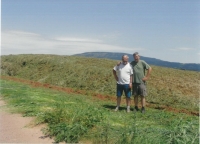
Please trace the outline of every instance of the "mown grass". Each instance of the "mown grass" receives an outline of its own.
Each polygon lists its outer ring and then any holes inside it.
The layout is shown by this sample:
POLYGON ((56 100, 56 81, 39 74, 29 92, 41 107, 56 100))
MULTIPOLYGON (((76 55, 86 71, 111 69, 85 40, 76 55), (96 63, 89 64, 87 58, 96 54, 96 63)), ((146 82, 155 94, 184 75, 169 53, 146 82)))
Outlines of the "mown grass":
MULTIPOLYGON (((1 75, 7 75, 41 82, 64 87, 70 87, 74 89, 87 91, 90 95, 90 91, 106 95, 111 95, 115 96, 116 88, 116 83, 113 76, 112 72, 112 68, 116 65, 117 61, 105 59, 88 58, 82 57, 68 56, 46 55, 11 55, 7 56, 1 56, 1 75)), ((180 70, 155 66, 152 66, 153 69, 150 80, 149 80, 147 85, 148 91, 147 102, 155 104, 159 107, 160 106, 164 105, 182 109, 185 109, 197 111, 199 110, 199 98, 200 72, 180 70)))
POLYGON ((12 112, 22 113, 25 116, 36 116, 36 124, 46 123, 48 127, 43 131, 48 135, 54 138, 55 142, 64 141, 68 143, 75 143, 80 142, 101 144, 105 143, 128 144, 134 143, 149 144, 159 144, 164 143, 183 144, 198 143, 199 130, 198 129, 199 125, 198 117, 181 114, 176 114, 164 111, 165 110, 159 110, 148 108, 146 114, 144 114, 137 112, 126 113, 125 102, 122 103, 122 109, 118 112, 114 112, 115 103, 108 101, 101 101, 90 96, 73 94, 69 94, 53 90, 40 88, 34 88, 27 85, 10 81, 1 80, 1 96, 8 104, 12 112))

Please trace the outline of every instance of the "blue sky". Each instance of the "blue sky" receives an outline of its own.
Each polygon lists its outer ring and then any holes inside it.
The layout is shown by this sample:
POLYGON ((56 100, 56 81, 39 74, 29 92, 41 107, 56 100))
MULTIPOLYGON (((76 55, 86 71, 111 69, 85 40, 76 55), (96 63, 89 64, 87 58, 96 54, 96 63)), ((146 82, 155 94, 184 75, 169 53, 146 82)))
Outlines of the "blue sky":
POLYGON ((173 62, 190 63, 200 63, 200 0, 1 0, 1 55, 16 54, 46 54, 69 55, 86 52, 123 52, 131 54, 137 51, 143 56, 150 57, 173 62))

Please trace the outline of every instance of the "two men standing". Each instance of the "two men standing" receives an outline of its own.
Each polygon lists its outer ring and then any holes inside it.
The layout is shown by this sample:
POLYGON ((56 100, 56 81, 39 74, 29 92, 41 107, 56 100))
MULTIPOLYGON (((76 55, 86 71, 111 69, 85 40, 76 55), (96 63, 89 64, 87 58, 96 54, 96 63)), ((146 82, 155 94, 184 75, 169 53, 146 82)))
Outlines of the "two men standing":
POLYGON ((141 103, 142 107, 141 112, 144 113, 145 111, 145 97, 147 94, 146 85, 146 81, 149 79, 152 69, 145 61, 141 60, 139 55, 138 52, 137 52, 133 54, 134 59, 135 60, 130 63, 128 63, 128 56, 126 55, 125 54, 122 58, 122 63, 120 63, 116 66, 113 69, 113 73, 117 82, 117 106, 115 110, 116 112, 119 108, 123 91, 125 92, 127 108, 127 112, 130 112, 130 105, 131 87, 132 89, 132 95, 134 96, 135 110, 137 111, 139 110, 138 105, 138 98, 140 95, 141 99, 141 103), (126 76, 126 82, 120 82, 120 80, 125 78, 126 76), (147 74, 145 76, 145 70, 147 70, 147 74), (133 70, 130 70, 130 66, 131 68, 133 70), (127 86, 127 85, 129 85, 128 89, 127 86), (127 67, 128 69, 128 70, 126 69, 127 67), (117 74, 118 72, 118 76, 117 74))

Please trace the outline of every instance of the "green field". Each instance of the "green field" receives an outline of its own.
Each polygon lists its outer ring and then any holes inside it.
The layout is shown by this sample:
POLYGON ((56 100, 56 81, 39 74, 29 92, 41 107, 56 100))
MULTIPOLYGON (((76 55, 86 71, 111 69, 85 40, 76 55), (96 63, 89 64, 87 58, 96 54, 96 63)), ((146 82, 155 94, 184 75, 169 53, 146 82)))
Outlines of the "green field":
MULTIPOLYGON (((116 83, 112 74, 112 70, 118 61, 103 59, 90 58, 69 56, 45 55, 10 55, 8 56, 1 56, 1 75, 4 75, 21 78, 54 85, 64 87, 69 87, 74 89, 86 91, 89 95, 91 91, 99 94, 115 96, 116 88, 116 83)), ((147 102, 154 105, 154 107, 158 107, 167 106, 179 109, 185 109, 191 111, 199 112, 200 76, 200 72, 180 70, 155 66, 152 66, 153 70, 150 79, 147 84, 148 93, 147 102)))
POLYGON ((122 106, 120 112, 113 112, 116 104, 115 99, 116 83, 113 76, 112 70, 118 61, 102 59, 68 56, 46 55, 10 55, 8 56, 1 56, 1 97, 7 102, 11 112, 21 113, 25 116, 33 116, 37 118, 35 124, 47 123, 47 128, 43 130, 46 135, 54 138, 55 142, 64 141, 68 143, 78 143, 76 142, 102 144, 106 143, 127 144, 132 143, 151 144, 182 144, 199 143, 199 100, 200 72, 182 70, 160 67, 156 66, 152 66, 153 70, 150 79, 147 84, 148 91, 147 102, 147 110, 145 114, 138 112, 126 113, 125 99, 123 98, 122 106), (59 89, 70 88, 74 91, 71 93, 67 93, 63 91, 53 90, 53 86, 57 86, 59 89), (13 78, 30 81, 29 83, 15 82, 9 79, 13 78), (31 87, 31 83, 39 82, 41 87, 31 87), (43 88, 40 83, 51 85, 52 88, 43 88), (108 97, 103 100, 98 98, 98 95, 108 97))
POLYGON ((125 103, 123 103, 120 111, 114 112, 115 103, 108 101, 101 101, 91 96, 74 94, 69 94, 53 90, 41 88, 34 88, 24 84, 6 80, 1 80, 1 97, 7 102, 11 112, 21 113, 25 116, 35 116, 36 118, 35 124, 39 124, 46 123, 48 127, 43 130, 46 134, 54 138, 55 142, 64 141, 68 143, 75 143, 79 142, 88 143, 106 143, 127 144, 132 143, 151 144, 161 144, 165 143, 174 144, 190 144, 199 142, 199 121, 197 116, 191 116, 183 114, 177 114, 168 112, 163 110, 159 110, 148 108, 146 114, 144 114, 137 112, 126 113, 125 103))

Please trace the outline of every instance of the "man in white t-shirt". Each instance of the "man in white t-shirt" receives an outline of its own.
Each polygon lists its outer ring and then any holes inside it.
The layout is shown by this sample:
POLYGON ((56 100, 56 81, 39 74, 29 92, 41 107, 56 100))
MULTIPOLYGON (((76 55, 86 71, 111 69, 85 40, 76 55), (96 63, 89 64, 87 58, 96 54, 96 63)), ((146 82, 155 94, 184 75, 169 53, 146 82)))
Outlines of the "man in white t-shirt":
POLYGON ((131 95, 132 81, 133 70, 131 65, 130 64, 129 62, 128 64, 128 58, 130 58, 126 55, 123 55, 122 58, 122 62, 121 64, 117 66, 117 64, 113 69, 113 73, 115 78, 117 82, 117 106, 115 110, 116 111, 118 111, 120 106, 121 98, 121 97, 124 91, 126 97, 127 111, 128 112, 130 112, 130 104, 131 98, 130 100, 131 95))

